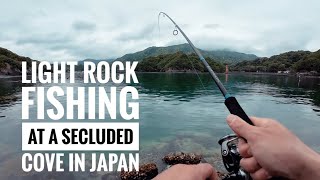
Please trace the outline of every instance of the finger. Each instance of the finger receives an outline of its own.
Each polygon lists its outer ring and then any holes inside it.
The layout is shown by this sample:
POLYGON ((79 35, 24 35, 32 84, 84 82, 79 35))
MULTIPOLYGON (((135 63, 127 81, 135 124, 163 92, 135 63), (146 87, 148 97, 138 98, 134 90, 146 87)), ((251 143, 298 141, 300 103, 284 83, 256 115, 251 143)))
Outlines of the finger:
POLYGON ((250 125, 240 118, 239 117, 232 114, 229 114, 227 118, 227 122, 231 129, 238 135, 246 139, 248 139, 250 133, 254 130, 254 126, 252 126, 250 125))
POLYGON ((250 174, 251 177, 255 180, 266 180, 271 178, 271 177, 267 171, 264 169, 263 168, 259 169, 259 170, 255 172, 250 174))
POLYGON ((258 163, 254 157, 249 157, 251 158, 242 158, 240 161, 240 166, 248 172, 251 173, 253 173, 259 170, 261 167, 258 163))
POLYGON ((247 158, 252 157, 252 155, 249 145, 243 138, 239 138, 238 147, 239 152, 240 154, 243 158, 247 158))
POLYGON ((255 126, 260 127, 265 127, 269 122, 270 124, 270 119, 266 118, 260 118, 251 116, 250 118, 255 126))
POLYGON ((218 176, 215 169, 209 164, 207 163, 202 163, 195 166, 198 168, 198 172, 200 173, 201 177, 201 179, 205 180, 207 179, 214 180, 218 180, 218 176))

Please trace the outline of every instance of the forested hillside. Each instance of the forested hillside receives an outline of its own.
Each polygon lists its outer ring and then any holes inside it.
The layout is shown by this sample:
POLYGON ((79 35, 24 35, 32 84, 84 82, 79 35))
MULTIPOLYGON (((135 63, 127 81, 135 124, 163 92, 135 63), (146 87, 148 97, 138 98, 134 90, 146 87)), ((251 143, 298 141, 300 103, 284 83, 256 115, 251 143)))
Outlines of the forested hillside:
MULTIPOLYGON (((182 52, 176 52, 178 53, 164 55, 160 55, 155 57, 148 57, 139 62, 137 67, 137 71, 146 72, 188 72, 197 70, 197 71, 201 72, 205 72, 206 70, 202 63, 199 59, 197 55, 193 54, 188 55, 182 52)), ((209 57, 206 59, 214 71, 219 72, 224 72, 224 66, 222 63, 215 61, 209 57)))
POLYGON ((258 58, 253 61, 247 61, 241 62, 232 67, 232 70, 235 71, 258 72, 256 71, 263 72, 276 72, 280 71, 303 72, 309 72, 314 71, 320 73, 320 50, 315 52, 305 51, 292 51, 273 56, 269 58, 258 58))
MULTIPOLYGON (((194 53, 194 52, 189 45, 190 44, 179 44, 181 45, 176 45, 165 47, 150 47, 142 51, 136 52, 135 53, 127 54, 121 57, 116 59, 116 60, 125 61, 140 61, 148 57, 155 57, 161 55, 171 54, 179 52, 182 52, 186 54, 190 54, 194 53)), ((201 53, 206 57, 209 57, 223 63, 230 63, 232 64, 247 60, 249 61, 257 58, 258 57, 252 54, 247 54, 233 51, 223 50, 216 50, 210 51, 202 50, 200 49, 201 53)))
MULTIPOLYGON (((1 48, 0 46, 0 75, 20 75, 21 73, 21 62, 24 61, 30 62, 33 60, 28 57, 26 57, 20 56, 4 48, 1 48)), ((31 64, 32 63, 27 63, 30 68, 31 64)))

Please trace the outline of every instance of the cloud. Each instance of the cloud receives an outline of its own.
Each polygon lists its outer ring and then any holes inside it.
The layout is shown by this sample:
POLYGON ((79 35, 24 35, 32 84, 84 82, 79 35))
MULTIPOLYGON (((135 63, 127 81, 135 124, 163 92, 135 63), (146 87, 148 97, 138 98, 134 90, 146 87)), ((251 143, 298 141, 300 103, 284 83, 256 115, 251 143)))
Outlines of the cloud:
POLYGON ((320 24, 316 23, 320 18, 317 8, 320 4, 319 0, 311 0, 307 3, 301 0, 237 1, 225 1, 211 0, 189 1, 179 0, 175 1, 163 0, 149 1, 145 0, 135 1, 92 1, 80 0, 76 2, 71 0, 39 1, 32 3, 26 1, 13 0, 4 2, 0 8, 0 16, 5 18, 0 18, 0 46, 7 48, 22 55, 37 59, 55 60, 72 59, 76 60, 88 58, 113 58, 144 49, 150 46, 161 46, 177 44, 187 42, 181 35, 173 36, 172 32, 175 27, 167 18, 160 17, 160 33, 158 29, 158 13, 163 10, 176 21, 198 48, 211 50, 216 49, 228 49, 248 53, 253 53, 259 56, 269 56, 290 50, 309 50, 314 51, 320 48, 320 24))
POLYGON ((220 25, 218 24, 204 24, 203 27, 205 28, 212 29, 216 29, 220 27, 220 25))
POLYGON ((119 33, 115 39, 117 41, 138 41, 142 39, 151 38, 152 38, 152 32, 155 30, 156 26, 155 24, 150 24, 140 27, 136 28, 132 28, 132 29, 121 32, 119 32, 119 33))
POLYGON ((57 33, 51 33, 49 34, 33 34, 27 35, 17 39, 16 42, 17 45, 32 44, 37 44, 46 46, 47 45, 53 45, 67 43, 73 40, 72 39, 72 38, 66 35, 57 33))
POLYGON ((87 31, 92 31, 96 29, 96 25, 93 23, 82 21, 75 21, 72 25, 72 26, 74 30, 87 31))

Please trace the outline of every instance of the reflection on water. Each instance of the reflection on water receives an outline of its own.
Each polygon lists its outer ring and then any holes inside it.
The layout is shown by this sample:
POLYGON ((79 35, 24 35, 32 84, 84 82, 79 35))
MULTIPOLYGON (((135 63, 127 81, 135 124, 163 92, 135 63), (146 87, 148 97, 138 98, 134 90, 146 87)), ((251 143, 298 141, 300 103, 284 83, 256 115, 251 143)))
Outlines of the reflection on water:
MULTIPOLYGON (((200 79, 194 74, 177 73, 177 74, 142 73, 138 74, 139 84, 131 84, 139 90, 140 100, 140 150, 141 162, 153 161, 163 168, 160 158, 166 153, 174 151, 182 151, 202 153, 207 161, 219 166, 219 154, 217 139, 231 132, 224 120, 229 113, 223 103, 224 99, 208 74, 199 74, 200 79)), ((320 119, 320 79, 316 78, 299 78, 288 76, 232 74, 226 75, 218 75, 231 94, 235 95, 242 106, 249 115, 268 117, 277 119, 298 135, 302 140, 315 149, 319 149, 320 145, 319 139, 320 119)), ((42 175, 34 174, 27 176, 20 172, 21 134, 21 87, 20 76, 10 78, 0 78, 0 120, 1 124, 0 131, 0 179, 38 179, 58 176, 65 179, 81 178, 101 179, 102 174, 70 173, 42 175)), ((83 84, 79 78, 77 83, 71 86, 93 86, 88 84, 83 84)), ((37 113, 32 108, 31 115, 37 113)), ((69 85, 64 83, 64 87, 69 85)))

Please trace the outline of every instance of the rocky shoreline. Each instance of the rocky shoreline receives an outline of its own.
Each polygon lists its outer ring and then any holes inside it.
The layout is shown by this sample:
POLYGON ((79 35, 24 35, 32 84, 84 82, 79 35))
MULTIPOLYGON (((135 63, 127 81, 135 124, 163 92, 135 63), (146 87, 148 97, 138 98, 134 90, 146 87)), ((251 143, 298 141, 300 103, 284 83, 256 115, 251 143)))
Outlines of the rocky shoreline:
MULTIPOLYGON (((158 174, 158 169, 156 164, 154 163, 147 163, 149 164, 144 164, 139 167, 139 171, 134 170, 129 172, 124 172, 123 170, 120 174, 120 179, 123 180, 150 180, 157 176, 158 174)), ((205 162, 201 155, 193 153, 175 152, 177 153, 171 153, 163 157, 162 160, 164 162, 168 165, 167 168, 169 168, 174 165, 179 164, 189 164, 187 165, 194 164, 198 164, 204 162, 205 162)), ((225 173, 218 171, 219 178, 220 177, 224 177, 225 173)))
MULTIPOLYGON (((207 136, 196 134, 192 135, 180 134, 171 139, 157 142, 153 144, 144 145, 142 144, 139 152, 140 156, 140 169, 142 165, 145 173, 148 170, 155 170, 148 173, 143 174, 143 177, 150 176, 154 176, 171 167, 169 164, 176 164, 178 159, 180 163, 190 164, 191 163, 208 163, 215 167, 218 171, 225 172, 220 153, 220 149, 216 146, 218 138, 214 135, 207 136), (182 152, 193 152, 191 153, 180 153, 182 152), (188 161, 183 162, 184 158, 188 161), (164 161, 170 162, 168 164, 164 161), (200 157, 201 157, 201 161, 199 162, 200 157), (155 168, 158 172, 156 173, 155 168)), ((41 172, 36 172, 24 173, 21 169, 21 155, 13 152, 10 156, 6 156, 6 160, 3 160, 0 165, 0 179, 21 180, 39 180, 48 179, 71 180, 81 179, 100 180, 119 180, 122 172, 87 172, 89 171, 81 172, 49 172, 45 171, 41 172)), ((86 166, 90 167, 89 162, 86 166)), ((136 178, 140 176, 135 175, 136 178)), ((135 174, 137 172, 131 174, 135 174)))
MULTIPOLYGON (((234 71, 236 72, 229 72, 228 74, 224 73, 215 73, 218 74, 235 75, 266 75, 283 76, 299 76, 299 74, 293 73, 281 73, 263 72, 238 72, 234 71)), ((157 72, 143 72, 139 71, 135 73, 140 74, 158 74, 156 73, 165 74, 184 74, 182 73, 191 74, 206 74, 209 72, 197 72, 193 71, 189 70, 191 71, 175 71, 157 72)), ((301 73, 303 74, 300 74, 300 77, 307 78, 320 78, 320 76, 317 76, 305 74, 301 73)))

